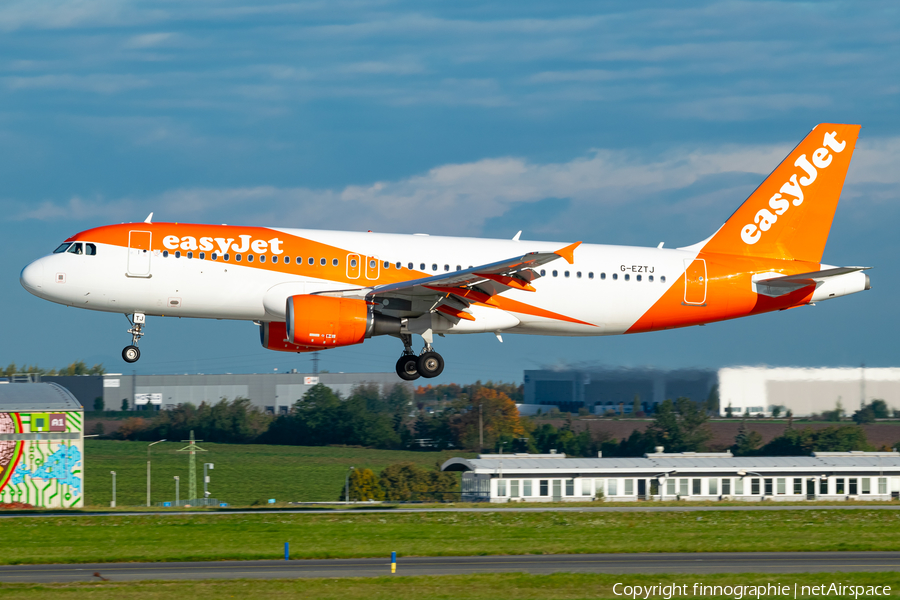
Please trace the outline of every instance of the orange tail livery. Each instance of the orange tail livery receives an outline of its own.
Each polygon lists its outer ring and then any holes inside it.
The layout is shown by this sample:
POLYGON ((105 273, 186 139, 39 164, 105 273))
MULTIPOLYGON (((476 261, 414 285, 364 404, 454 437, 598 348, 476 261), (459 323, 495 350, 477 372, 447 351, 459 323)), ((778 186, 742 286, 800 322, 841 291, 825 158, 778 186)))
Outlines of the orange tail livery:
POLYGON ((395 368, 402 380, 438 376, 445 362, 433 347, 434 334, 500 333, 572 336, 598 336, 651 331, 702 324, 809 304, 869 289, 865 267, 837 267, 820 263, 860 128, 856 125, 820 124, 791 152, 710 239, 694 246, 672 249, 557 242, 487 239, 154 222, 151 215, 144 222, 104 226, 78 233, 23 269, 19 281, 33 295, 61 304, 100 311, 124 313, 131 319, 131 343, 121 353, 127 363, 140 358, 138 344, 152 316, 247 320, 257 323, 263 347, 274 351, 305 352, 358 344, 378 334, 400 338, 404 346, 395 368), (414 335, 422 338, 422 351, 413 350, 414 335))

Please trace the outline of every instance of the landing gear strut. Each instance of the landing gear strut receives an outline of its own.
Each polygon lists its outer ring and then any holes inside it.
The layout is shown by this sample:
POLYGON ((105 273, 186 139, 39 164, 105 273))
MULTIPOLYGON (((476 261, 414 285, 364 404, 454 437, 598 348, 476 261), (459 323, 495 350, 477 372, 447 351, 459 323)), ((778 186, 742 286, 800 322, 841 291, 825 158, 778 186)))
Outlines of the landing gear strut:
POLYGON ((145 315, 142 313, 134 313, 129 320, 131 327, 127 332, 132 335, 132 344, 124 348, 122 352, 122 356, 125 361, 129 363, 135 363, 140 357, 140 351, 138 347, 139 340, 144 334, 142 330, 145 323, 145 315))
POLYGON ((403 353, 396 363, 396 372, 400 378, 407 381, 411 381, 419 378, 420 374, 418 370, 417 363, 418 358, 412 349, 411 340, 412 336, 409 334, 401 334, 401 339, 404 344, 404 349, 403 353))
POLYGON ((436 377, 442 373, 444 366, 444 361, 440 354, 434 351, 430 343, 426 343, 421 353, 417 357, 412 349, 411 334, 401 334, 400 337, 404 344, 404 351, 396 365, 396 371, 399 377, 407 381, 412 381, 420 377, 431 378, 436 377))

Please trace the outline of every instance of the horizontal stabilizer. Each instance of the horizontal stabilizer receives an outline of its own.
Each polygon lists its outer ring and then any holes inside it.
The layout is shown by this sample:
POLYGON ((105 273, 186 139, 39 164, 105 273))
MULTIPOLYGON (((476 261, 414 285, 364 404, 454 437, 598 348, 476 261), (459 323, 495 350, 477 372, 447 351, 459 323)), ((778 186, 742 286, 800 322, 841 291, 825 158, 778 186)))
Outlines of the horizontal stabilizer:
POLYGON ((818 271, 760 279, 753 282, 756 292, 769 296, 780 296, 805 287, 819 284, 830 278, 870 269, 872 267, 835 267, 818 271))

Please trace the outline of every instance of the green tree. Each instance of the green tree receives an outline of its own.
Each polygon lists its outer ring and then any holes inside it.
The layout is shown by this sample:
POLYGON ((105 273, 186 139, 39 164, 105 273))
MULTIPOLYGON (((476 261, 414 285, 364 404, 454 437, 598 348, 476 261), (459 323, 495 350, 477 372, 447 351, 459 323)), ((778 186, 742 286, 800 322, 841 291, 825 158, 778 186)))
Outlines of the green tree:
POLYGON ((771 407, 771 413, 773 418, 777 419, 780 415, 783 409, 783 407, 779 405, 776 405, 771 407))
MULTIPOLYGON (((367 468, 355 469, 351 472, 349 479, 349 494, 350 500, 356 501, 383 500, 385 496, 384 492, 379 484, 378 479, 372 470, 367 468)), ((342 489, 340 499, 344 499, 344 491, 342 489)))
POLYGON ((844 425, 842 426, 832 426, 816 429, 808 427, 801 430, 787 428, 781 436, 777 437, 758 450, 757 455, 768 456, 797 456, 808 455, 812 452, 843 452, 857 450, 864 451, 871 450, 866 437, 865 431, 857 425, 844 425))
POLYGON ((94 411, 103 411, 105 407, 104 399, 101 397, 96 397, 94 401, 93 406, 94 411))
POLYGON ((438 470, 427 470, 411 462, 403 462, 390 465, 381 472, 379 479, 379 485, 384 491, 386 500, 397 501, 408 501, 449 500, 456 496, 457 480, 453 473, 445 473, 438 470))
POLYGON ((706 410, 711 414, 718 415, 720 407, 719 390, 718 384, 714 384, 711 389, 707 398, 706 403, 706 410))
POLYGON ((742 420, 738 433, 735 439, 735 443, 731 449, 733 454, 737 456, 749 456, 754 454, 762 444, 763 438, 758 432, 747 429, 745 420, 742 420))
POLYGON ((730 402, 729 403, 725 410, 726 414, 726 418, 733 418, 733 408, 730 402))
POLYGON ((121 410, 124 411, 128 411, 129 409, 129 404, 127 398, 123 398, 121 405, 121 410))
POLYGON ((663 446, 670 452, 680 452, 701 451, 712 437, 708 424, 709 415, 696 403, 685 397, 678 397, 674 403, 668 399, 659 405, 654 421, 648 427, 644 435, 650 446, 663 446))

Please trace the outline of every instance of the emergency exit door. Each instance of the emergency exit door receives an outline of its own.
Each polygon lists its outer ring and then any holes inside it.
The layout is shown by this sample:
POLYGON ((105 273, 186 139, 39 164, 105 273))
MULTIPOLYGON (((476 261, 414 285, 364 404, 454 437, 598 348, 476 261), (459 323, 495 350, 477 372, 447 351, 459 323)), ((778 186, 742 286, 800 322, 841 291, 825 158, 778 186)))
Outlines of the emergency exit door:
POLYGON ((685 259, 685 286, 684 303, 690 305, 704 305, 706 301, 707 287, 707 277, 706 264, 704 259, 696 259, 692 261, 685 259))
POLYGON ((127 263, 127 275, 135 277, 150 277, 151 268, 150 264, 151 256, 151 232, 145 231, 129 231, 129 243, 127 263))

